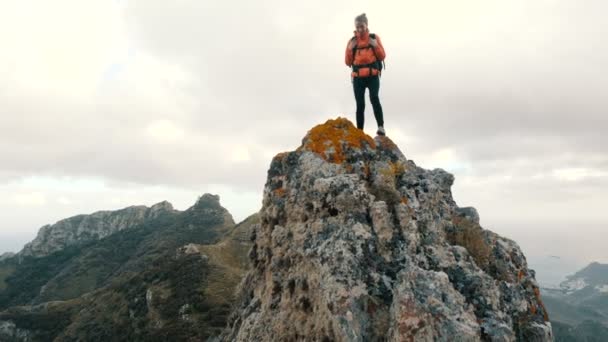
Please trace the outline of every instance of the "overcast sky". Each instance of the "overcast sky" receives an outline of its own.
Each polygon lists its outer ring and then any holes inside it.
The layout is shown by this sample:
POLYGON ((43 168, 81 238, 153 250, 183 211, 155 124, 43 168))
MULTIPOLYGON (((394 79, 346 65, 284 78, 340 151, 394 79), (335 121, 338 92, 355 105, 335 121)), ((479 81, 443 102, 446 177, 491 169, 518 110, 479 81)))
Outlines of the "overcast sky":
MULTIPOLYGON (((367 12, 370 29, 381 37, 388 56, 380 90, 388 135, 396 141, 407 157, 426 168, 441 167, 455 174, 454 196, 458 204, 477 206, 485 227, 517 240, 529 256, 555 254, 584 261, 608 259, 603 244, 608 236, 608 95, 607 2, 602 0, 573 1, 569 0, 353 1, 261 1, 59 0, 55 1, 1 0, 0 9, 0 251, 17 251, 34 236, 40 226, 77 214, 169 200, 178 209, 188 208, 202 192, 216 192, 238 221, 259 208, 269 160, 275 153, 296 148, 310 126, 340 115, 354 119, 354 102, 348 69, 343 63, 346 41, 352 36, 354 16, 367 12)), ((369 103, 366 129, 369 134, 376 130, 369 103)))

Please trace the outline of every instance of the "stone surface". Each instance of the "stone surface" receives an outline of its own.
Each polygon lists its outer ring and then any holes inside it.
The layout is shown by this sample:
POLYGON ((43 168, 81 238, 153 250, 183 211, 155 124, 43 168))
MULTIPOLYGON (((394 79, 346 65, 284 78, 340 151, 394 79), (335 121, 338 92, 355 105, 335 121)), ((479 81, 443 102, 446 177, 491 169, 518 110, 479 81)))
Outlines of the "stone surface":
POLYGON ((235 341, 551 341, 552 331, 534 276, 517 244, 480 227, 479 216, 474 208, 458 208, 450 191, 455 178, 443 169, 426 170, 407 159, 388 137, 371 138, 358 130, 346 119, 339 118, 310 129, 297 150, 280 154, 272 159, 264 191, 261 224, 255 228, 250 256, 252 267, 239 286, 237 305, 220 340, 235 341))

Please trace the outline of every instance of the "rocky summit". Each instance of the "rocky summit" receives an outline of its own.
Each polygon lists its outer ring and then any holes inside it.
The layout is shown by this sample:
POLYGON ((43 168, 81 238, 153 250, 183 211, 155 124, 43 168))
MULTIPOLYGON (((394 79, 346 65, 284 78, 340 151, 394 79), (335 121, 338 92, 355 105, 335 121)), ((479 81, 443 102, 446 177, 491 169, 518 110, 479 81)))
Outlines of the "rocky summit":
POLYGON ((526 259, 515 242, 482 228, 475 208, 460 208, 452 198, 451 189, 455 177, 441 169, 427 170, 408 160, 388 137, 370 138, 342 117, 311 128, 296 151, 278 154, 272 160, 264 190, 261 224, 254 229, 253 244, 249 254, 252 267, 239 285, 237 305, 220 340, 226 341, 549 341, 553 339, 551 326, 532 270, 527 267, 526 259))

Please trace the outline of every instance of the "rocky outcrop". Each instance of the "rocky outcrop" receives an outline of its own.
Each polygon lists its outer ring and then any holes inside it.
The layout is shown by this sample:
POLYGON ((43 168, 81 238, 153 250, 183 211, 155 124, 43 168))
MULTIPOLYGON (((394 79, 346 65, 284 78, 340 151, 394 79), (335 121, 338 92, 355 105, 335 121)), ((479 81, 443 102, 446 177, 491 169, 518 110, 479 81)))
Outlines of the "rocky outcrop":
POLYGON ((35 239, 25 245, 23 249, 18 253, 19 257, 33 256, 34 257, 42 257, 63 249, 69 246, 90 241, 101 239, 116 232, 136 226, 140 225, 148 220, 156 218, 163 214, 174 212, 172 205, 166 201, 155 204, 151 207, 141 206, 132 206, 122 209, 114 211, 100 211, 87 215, 79 215, 61 220, 54 224, 41 227, 35 239))
POLYGON ((528 269, 525 258, 517 244, 480 227, 478 214, 474 208, 459 208, 452 198, 451 187, 455 177, 441 169, 426 170, 407 159, 388 137, 370 138, 345 119, 339 118, 311 128, 296 151, 279 154, 272 160, 264 190, 261 224, 255 228, 250 256, 252 267, 238 287, 239 302, 220 340, 229 341, 546 341, 552 340, 552 331, 532 270, 528 269))

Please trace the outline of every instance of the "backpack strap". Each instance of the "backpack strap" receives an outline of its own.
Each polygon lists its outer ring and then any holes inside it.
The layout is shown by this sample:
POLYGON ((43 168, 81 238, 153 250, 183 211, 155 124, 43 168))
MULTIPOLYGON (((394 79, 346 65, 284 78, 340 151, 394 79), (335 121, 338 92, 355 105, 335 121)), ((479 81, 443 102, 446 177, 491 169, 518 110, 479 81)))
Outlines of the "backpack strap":
MULTIPOLYGON (((377 56, 376 53, 375 48, 371 45, 369 45, 371 48, 377 61, 379 61, 377 56)), ((370 33, 369 36, 372 39, 376 39, 376 37, 375 33, 370 33)))
MULTIPOLYGON (((351 68, 353 72, 355 71, 354 58, 355 60, 357 47, 356 40, 356 36, 353 36, 351 39, 351 43, 354 42, 356 42, 355 43, 352 49, 353 63, 352 65, 351 63, 351 68)), ((353 81, 353 77, 351 75, 351 82, 353 81)), ((358 71, 357 72, 358 74, 358 71)))
MULTIPOLYGON (((379 75, 381 74, 381 70, 384 69, 385 69, 385 64, 384 60, 382 61, 379 60, 376 54, 375 48, 374 47, 370 45, 374 54, 376 58, 377 63, 381 63, 382 68, 380 69, 379 70, 379 75)), ((370 33, 369 36, 372 39, 376 39, 376 37, 375 33, 370 33)))

